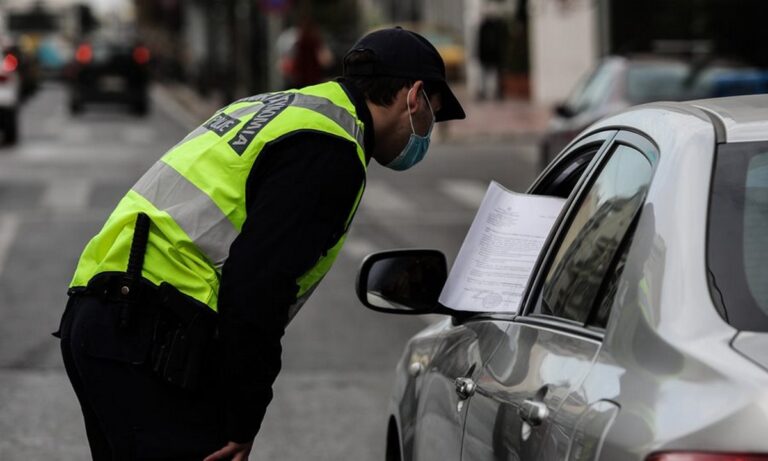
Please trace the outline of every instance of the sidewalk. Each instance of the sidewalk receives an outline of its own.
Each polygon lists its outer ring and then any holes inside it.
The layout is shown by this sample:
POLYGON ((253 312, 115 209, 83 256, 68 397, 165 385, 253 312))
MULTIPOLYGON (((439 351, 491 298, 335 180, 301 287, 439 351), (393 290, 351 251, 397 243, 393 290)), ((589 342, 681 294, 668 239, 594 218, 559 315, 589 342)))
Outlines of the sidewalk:
MULTIPOLYGON (((451 84, 455 93, 465 110, 467 116, 465 120, 442 123, 437 125, 434 136, 435 142, 473 142, 493 140, 510 140, 524 138, 537 139, 545 130, 551 114, 547 107, 538 106, 528 101, 516 99, 481 101, 475 100, 468 95, 465 84, 451 84)), ((206 120, 225 102, 214 96, 205 99, 189 87, 181 84, 159 84, 161 92, 169 96, 181 107, 181 116, 190 129, 206 120)))
POLYGON ((518 99, 488 100, 482 101, 476 100, 469 95, 465 84, 450 84, 453 90, 463 107, 467 116, 465 120, 447 122, 439 125, 444 125, 438 139, 444 142, 465 142, 495 140, 509 140, 523 138, 537 139, 544 133, 552 113, 549 108, 535 105, 529 101, 518 99))

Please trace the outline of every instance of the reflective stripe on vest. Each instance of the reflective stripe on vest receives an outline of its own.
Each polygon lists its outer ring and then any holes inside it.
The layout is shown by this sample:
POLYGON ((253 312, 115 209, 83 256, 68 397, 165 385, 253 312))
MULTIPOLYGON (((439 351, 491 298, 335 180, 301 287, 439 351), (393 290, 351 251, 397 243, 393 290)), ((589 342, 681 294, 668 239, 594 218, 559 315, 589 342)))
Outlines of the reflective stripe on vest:
MULTIPOLYGON (((316 96, 297 93, 290 105, 295 107, 299 107, 314 111, 323 115, 334 121, 352 137, 359 145, 363 145, 364 141, 364 135, 353 116, 344 109, 334 104, 326 98, 316 96)), ((256 104, 240 108, 226 115, 235 118, 242 118, 251 114, 257 114, 261 109, 265 107, 265 104, 256 104)), ((187 135, 177 146, 196 138, 211 131, 203 124, 187 135)), ((257 97, 241 99, 234 104, 246 102, 258 102, 262 100, 257 97)), ((219 111, 212 118, 223 112, 219 111)))
MULTIPOLYGON (((354 105, 338 83, 331 82, 295 91, 266 94, 238 101, 222 109, 173 148, 145 173, 118 205, 101 231, 88 245, 83 253, 71 286, 82 286, 100 272, 126 270, 135 213, 146 212, 153 221, 143 275, 154 283, 167 282, 216 310, 220 271, 227 259, 230 247, 238 235, 246 216, 245 189, 248 176, 261 150, 271 142, 297 131, 312 130, 343 138, 354 143, 363 168, 367 166, 363 145, 363 125, 356 115, 354 105)), ((298 291, 296 304, 291 307, 291 317, 330 268, 345 240, 345 234, 304 274, 297 279, 298 291)), ((348 227, 362 196, 363 183, 347 220, 348 227)))
POLYGON ((231 246, 239 232, 208 195, 163 161, 159 161, 131 188, 150 202, 159 210, 167 212, 189 237, 203 252, 219 271, 227 258, 231 246))

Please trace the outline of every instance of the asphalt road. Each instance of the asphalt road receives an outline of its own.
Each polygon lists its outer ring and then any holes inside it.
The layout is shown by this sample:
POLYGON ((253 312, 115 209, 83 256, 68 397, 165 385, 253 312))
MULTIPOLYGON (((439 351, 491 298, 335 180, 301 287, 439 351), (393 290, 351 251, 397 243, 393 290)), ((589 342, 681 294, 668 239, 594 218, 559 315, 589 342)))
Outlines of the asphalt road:
MULTIPOLYGON (((19 145, 0 149, 0 459, 5 460, 89 460, 83 425, 76 400, 63 370, 54 331, 65 302, 65 291, 80 252, 89 238, 96 233, 120 197, 156 159, 194 127, 164 89, 153 90, 153 110, 147 118, 137 118, 116 107, 97 107, 73 119, 66 110, 66 93, 62 87, 53 85, 44 88, 23 107, 19 145)), ((490 179, 522 192, 535 176, 535 150, 532 142, 441 142, 437 139, 423 163, 407 173, 393 173, 372 162, 367 190, 347 243, 333 270, 290 326, 284 339, 283 370, 275 385, 275 396, 251 456, 251 460, 383 460, 387 401, 395 364, 407 339, 431 319, 380 314, 365 310, 355 298, 353 286, 357 269, 364 255, 378 250, 414 247, 442 249, 452 262, 490 179)))

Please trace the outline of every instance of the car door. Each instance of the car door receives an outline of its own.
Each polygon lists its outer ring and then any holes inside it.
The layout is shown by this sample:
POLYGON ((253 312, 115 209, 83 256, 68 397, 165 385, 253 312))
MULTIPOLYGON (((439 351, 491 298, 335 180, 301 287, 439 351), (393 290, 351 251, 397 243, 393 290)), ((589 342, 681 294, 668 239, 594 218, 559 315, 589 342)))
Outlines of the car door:
MULTIPOLYGON (((401 421, 402 427, 403 451, 405 459, 442 461, 460 459, 462 441, 468 402, 472 389, 461 388, 464 384, 473 385, 480 375, 484 365, 492 356, 498 346, 506 337, 506 331, 513 316, 495 318, 480 314, 464 318, 452 318, 452 327, 445 330, 436 347, 427 353, 410 357, 409 369, 416 375, 410 382, 416 388, 408 391, 416 395, 417 409, 409 409, 403 413, 415 416, 401 421)), ((541 177, 537 187, 548 194, 567 197, 574 188, 595 155, 603 145, 615 136, 616 131, 604 131, 580 141, 571 149, 567 159, 555 161, 541 177)))
POLYGON ((459 461, 461 454, 461 441, 466 413, 465 402, 457 391, 457 384, 461 385, 461 380, 471 380, 475 378, 504 336, 505 330, 508 326, 505 322, 501 322, 478 319, 459 324, 454 318, 454 325, 444 331, 430 358, 425 360, 426 355, 421 357, 410 357, 409 371, 416 375, 411 381, 416 388, 412 391, 417 395, 415 417, 402 422, 403 439, 405 458, 421 461, 459 461))
MULTIPOLYGON (((573 394, 578 394, 600 348, 617 276, 621 271, 621 263, 651 180, 657 155, 652 143, 638 134, 620 131, 596 153, 575 188, 538 264, 526 295, 523 313, 514 318, 506 330, 505 338, 477 376, 474 395, 468 403, 461 460, 534 460, 592 459, 599 452, 600 438, 618 411, 617 405, 607 401, 589 402, 589 395, 579 395, 579 405, 563 405, 573 394), (579 447, 570 442, 579 434, 579 447)), ((544 177, 532 189, 532 193, 551 193, 551 186, 544 177)), ((562 159, 568 167, 569 154, 565 154, 562 159)))

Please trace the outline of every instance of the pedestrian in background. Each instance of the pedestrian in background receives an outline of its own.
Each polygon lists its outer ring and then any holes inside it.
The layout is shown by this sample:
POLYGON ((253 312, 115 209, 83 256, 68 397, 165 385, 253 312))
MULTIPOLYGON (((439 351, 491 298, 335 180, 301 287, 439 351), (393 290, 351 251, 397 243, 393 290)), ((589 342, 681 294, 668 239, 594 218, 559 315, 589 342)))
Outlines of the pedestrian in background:
POLYGON ((508 32, 505 20, 493 14, 489 14, 482 21, 478 29, 477 54, 481 67, 481 73, 479 99, 491 98, 502 99, 501 80, 501 72, 505 51, 505 45, 508 39, 508 32))
POLYGON ((297 88, 316 84, 326 80, 326 72, 333 63, 333 56, 316 24, 309 18, 304 18, 301 23, 294 49, 294 63, 293 68, 294 84, 297 88))
POLYGON ((168 152, 126 193, 99 233, 88 243, 77 265, 59 332, 64 363, 83 412, 89 442, 94 460, 172 459, 177 460, 246 460, 273 394, 272 385, 281 367, 281 339, 288 324, 330 268, 341 248, 364 190, 366 170, 371 158, 388 168, 406 171, 425 156, 434 122, 464 118, 464 111, 446 83, 444 63, 433 46, 420 35, 396 27, 374 32, 360 39, 345 57, 343 78, 298 90, 255 95, 225 106, 168 152))

